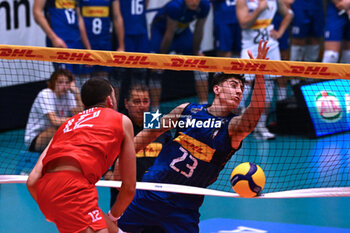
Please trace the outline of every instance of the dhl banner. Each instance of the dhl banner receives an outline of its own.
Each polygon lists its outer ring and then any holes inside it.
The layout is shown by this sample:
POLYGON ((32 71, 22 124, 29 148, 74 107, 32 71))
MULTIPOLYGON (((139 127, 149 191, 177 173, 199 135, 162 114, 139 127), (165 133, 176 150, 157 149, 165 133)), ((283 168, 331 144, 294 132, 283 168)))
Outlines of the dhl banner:
POLYGON ((206 72, 215 72, 255 74, 265 74, 282 76, 303 77, 322 79, 350 79, 350 64, 335 64, 327 63, 305 62, 280 61, 243 59, 231 58, 206 57, 198 56, 170 55, 146 53, 136 53, 107 51, 87 50, 65 49, 40 47, 22 46, 0 45, 0 59, 15 60, 13 59, 28 60, 46 61, 62 63, 83 64, 120 67, 161 69, 178 70, 196 70, 206 72))

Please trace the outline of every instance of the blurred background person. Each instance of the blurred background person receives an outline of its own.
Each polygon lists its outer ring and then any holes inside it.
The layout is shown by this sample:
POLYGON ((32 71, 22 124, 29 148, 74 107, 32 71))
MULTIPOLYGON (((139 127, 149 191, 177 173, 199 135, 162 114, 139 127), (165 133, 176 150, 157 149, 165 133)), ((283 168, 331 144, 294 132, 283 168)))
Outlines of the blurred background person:
MULTIPOLYGON (((50 47, 64 48, 81 49, 91 49, 91 46, 87 36, 84 21, 80 12, 79 1, 77 0, 66 1, 48 0, 34 0, 33 11, 34 19, 47 35, 47 46, 50 47)), ((54 63, 54 68, 65 68, 71 71, 75 76, 76 84, 79 90, 88 77, 89 70, 87 70, 85 65, 73 64, 54 63)))
POLYGON ((79 89, 76 87, 73 76, 68 70, 62 69, 58 69, 53 72, 48 82, 48 87, 39 92, 31 108, 25 131, 25 143, 29 151, 36 152, 42 152, 48 144, 59 126, 72 116, 83 110, 83 106, 81 101, 79 89))
POLYGON ((343 9, 339 9, 335 6, 342 1, 336 0, 329 0, 328 2, 326 20, 325 33, 324 52, 322 62, 329 63, 335 63, 339 62, 340 54, 341 52, 341 57, 340 62, 345 63, 350 63, 350 29, 349 10, 343 9))
MULTIPOLYGON (((237 0, 236 5, 236 12, 238 20, 242 29, 242 43, 241 58, 248 58, 248 50, 252 51, 253 55, 257 55, 258 44, 261 39, 268 40, 268 46, 270 47, 267 56, 271 60, 281 60, 278 40, 287 29, 293 17, 293 13, 288 9, 282 0, 266 1, 268 0, 237 0), (283 17, 278 31, 276 31, 271 23, 275 15, 277 10, 283 17)), ((265 77, 266 95, 266 108, 264 113, 262 113, 257 126, 253 134, 255 138, 264 140, 275 139, 275 134, 271 133, 266 126, 267 118, 274 93, 274 83, 276 78, 278 79, 281 77, 275 77, 270 75, 265 77)), ((244 108, 247 103, 247 99, 251 90, 251 86, 254 80, 253 75, 245 75, 248 83, 245 87, 245 91, 244 98, 241 102, 241 108, 244 108)), ((278 98, 280 99, 287 96, 287 89, 284 82, 284 86, 280 84, 278 91, 278 98)))
MULTIPOLYGON (((151 48, 152 52, 157 53, 166 54, 173 51, 178 54, 191 55, 197 55, 202 56, 203 54, 200 50, 201 41, 202 41, 204 25, 210 9, 210 2, 207 0, 172 0, 165 5, 156 15, 153 20, 151 28, 151 48), (191 22, 195 22, 194 30, 193 34, 189 26, 191 22)), ((154 71, 150 74, 151 102, 151 110, 154 111, 159 108, 162 88, 162 83, 163 71, 160 70, 154 71)), ((208 103, 208 74, 194 70, 195 86, 198 97, 200 103, 208 103)))

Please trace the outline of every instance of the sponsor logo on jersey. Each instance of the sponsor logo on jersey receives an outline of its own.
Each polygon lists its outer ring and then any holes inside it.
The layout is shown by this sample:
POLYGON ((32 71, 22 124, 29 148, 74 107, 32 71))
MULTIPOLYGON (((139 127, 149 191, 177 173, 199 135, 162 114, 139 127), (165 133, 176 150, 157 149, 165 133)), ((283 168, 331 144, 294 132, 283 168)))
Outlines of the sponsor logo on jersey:
POLYGON ((328 122, 335 122, 341 119, 342 117, 342 111, 340 102, 336 95, 332 92, 328 91, 320 91, 316 96, 316 107, 318 112, 322 119, 323 119, 328 122))
POLYGON ((55 0, 55 7, 58 9, 74 9, 76 6, 76 1, 74 0, 55 0))
POLYGON ((82 16, 85 17, 109 17, 109 7, 105 6, 83 6, 82 9, 82 16))
POLYGON ((162 149, 162 143, 156 142, 152 142, 154 143, 148 144, 146 148, 140 151, 136 154, 136 157, 140 158, 141 157, 157 157, 160 152, 162 149))
POLYGON ((206 144, 195 139, 181 132, 180 131, 180 135, 173 140, 177 142, 181 145, 181 146, 191 153, 196 158, 206 162, 210 162, 216 150, 212 148, 206 144))

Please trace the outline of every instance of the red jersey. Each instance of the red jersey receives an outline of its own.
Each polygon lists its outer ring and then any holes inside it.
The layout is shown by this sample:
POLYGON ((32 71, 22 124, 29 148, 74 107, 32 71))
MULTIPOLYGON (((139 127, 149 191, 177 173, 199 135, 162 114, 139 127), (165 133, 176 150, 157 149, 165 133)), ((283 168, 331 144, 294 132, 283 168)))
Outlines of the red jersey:
POLYGON ((110 108, 100 108, 96 107, 84 111, 74 116, 59 127, 52 140, 52 142, 43 161, 44 172, 45 170, 45 166, 54 159, 64 157, 71 157, 77 160, 80 164, 83 174, 89 181, 91 183, 95 184, 112 165, 119 154, 121 145, 124 135, 122 121, 122 117, 123 115, 110 108))

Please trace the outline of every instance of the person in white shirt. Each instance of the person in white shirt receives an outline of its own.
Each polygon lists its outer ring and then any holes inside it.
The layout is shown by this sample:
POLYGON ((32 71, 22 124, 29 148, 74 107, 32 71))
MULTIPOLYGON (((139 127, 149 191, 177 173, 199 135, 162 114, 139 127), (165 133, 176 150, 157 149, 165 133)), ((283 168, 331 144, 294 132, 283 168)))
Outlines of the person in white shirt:
POLYGON ((67 120, 71 116, 83 110, 83 107, 80 96, 80 92, 75 84, 73 75, 67 69, 58 69, 53 72, 48 82, 48 87, 39 92, 31 108, 31 109, 26 127, 24 141, 29 151, 36 152, 42 152, 49 142, 59 126, 67 120))
MULTIPOLYGON (((278 39, 282 36, 285 31, 292 20, 293 16, 292 11, 288 9, 282 0, 236 0, 236 12, 237 18, 242 29, 242 43, 241 58, 249 58, 246 51, 250 50, 255 56, 258 51, 258 45, 260 40, 268 40, 267 46, 270 48, 267 55, 272 60, 281 60, 278 39), (283 18, 280 26, 278 30, 275 30, 271 22, 277 10, 283 18)), ((266 110, 261 116, 258 124, 254 132, 255 138, 265 140, 274 139, 275 135, 266 128, 267 114, 273 98, 274 83, 276 77, 270 75, 265 78, 266 94, 266 110)), ((246 86, 245 91, 246 93, 242 96, 248 97, 251 90, 250 84, 251 85, 255 76, 246 74, 245 78, 248 83, 246 86)), ((286 87, 280 84, 279 91, 279 98, 282 98, 286 96, 286 87)), ((242 105, 247 105, 247 99, 243 99, 241 102, 242 105)), ((243 109, 245 106, 241 106, 243 109)))

